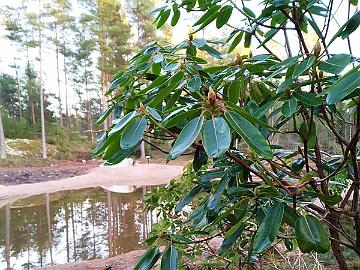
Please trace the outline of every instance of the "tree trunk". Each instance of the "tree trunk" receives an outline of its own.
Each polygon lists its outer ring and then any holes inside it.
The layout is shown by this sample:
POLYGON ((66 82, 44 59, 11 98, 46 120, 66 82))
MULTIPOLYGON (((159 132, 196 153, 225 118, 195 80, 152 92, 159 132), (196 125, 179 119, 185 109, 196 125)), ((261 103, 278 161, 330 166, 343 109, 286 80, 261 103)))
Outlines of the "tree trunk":
POLYGON ((59 107, 59 117, 60 125, 63 126, 62 108, 61 93, 60 78, 59 61, 59 50, 58 39, 57 26, 55 23, 55 27, 56 45, 56 59, 57 77, 58 97, 59 107))
POLYGON ((4 131, 2 119, 2 113, 0 109, 0 157, 1 159, 5 159, 6 157, 6 147, 4 131))
MULTIPOLYGON (((102 100, 101 98, 102 104, 102 109, 104 112, 107 108, 107 99, 105 95, 105 94, 107 90, 107 84, 106 75, 102 70, 101 74, 101 78, 102 92, 102 100)), ((108 126, 108 119, 105 119, 104 123, 103 121, 103 125, 104 133, 107 130, 108 126)))
POLYGON ((42 69, 42 39, 41 18, 41 0, 38 1, 39 15, 38 13, 39 19, 38 17, 39 24, 38 28, 39 34, 39 63, 40 71, 39 69, 40 75, 39 73, 40 89, 40 107, 41 127, 41 133, 42 153, 42 158, 45 159, 47 158, 46 142, 45 131, 45 127, 44 106, 44 94, 43 90, 42 69))
MULTIPOLYGON (((333 238, 331 241, 331 248, 333 252, 339 266, 339 269, 343 270, 347 270, 348 269, 346 261, 342 252, 342 249, 340 244, 335 240, 339 240, 340 238, 339 232, 335 229, 329 226, 329 230, 331 238, 333 238)), ((337 213, 333 210, 330 210, 330 214, 328 215, 328 219, 337 229, 339 226, 339 217, 337 213)))
POLYGON ((19 81, 18 68, 17 64, 16 63, 16 57, 14 57, 14 63, 16 74, 17 91, 18 100, 19 110, 19 117, 20 121, 21 121, 23 117, 22 112, 22 111, 21 94, 19 81))
POLYGON ((64 74, 65 92, 65 102, 66 120, 66 125, 68 130, 69 130, 70 124, 69 116, 68 103, 68 87, 67 76, 66 59, 66 58, 64 54, 63 66, 64 64, 64 74))

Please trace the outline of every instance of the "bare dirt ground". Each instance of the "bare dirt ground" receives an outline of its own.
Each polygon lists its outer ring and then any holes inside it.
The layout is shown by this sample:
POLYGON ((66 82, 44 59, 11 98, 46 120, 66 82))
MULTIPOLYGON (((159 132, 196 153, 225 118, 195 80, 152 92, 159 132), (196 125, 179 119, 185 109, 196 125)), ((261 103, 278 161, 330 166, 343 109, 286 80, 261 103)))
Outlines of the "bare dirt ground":
POLYGON ((139 250, 140 251, 131 251, 131 252, 106 259, 98 259, 81 262, 71 263, 61 265, 46 267, 40 269, 53 270, 126 270, 133 269, 134 264, 141 255, 142 255, 143 251, 139 250))
POLYGON ((44 164, 44 165, 37 164, 36 166, 31 167, 27 166, 5 167, 0 168, 0 185, 13 185, 29 183, 33 183, 56 180, 64 178, 72 177, 88 173, 91 169, 97 167, 100 163, 100 161, 94 160, 87 161, 58 161, 44 164))

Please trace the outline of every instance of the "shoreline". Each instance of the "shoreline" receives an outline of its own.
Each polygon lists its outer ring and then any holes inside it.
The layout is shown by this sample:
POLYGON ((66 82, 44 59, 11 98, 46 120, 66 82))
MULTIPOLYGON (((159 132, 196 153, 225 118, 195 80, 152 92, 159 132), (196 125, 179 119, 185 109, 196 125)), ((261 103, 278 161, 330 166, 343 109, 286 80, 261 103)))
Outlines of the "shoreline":
POLYGON ((97 167, 92 169, 87 173, 82 175, 56 180, 25 184, 0 186, 0 207, 19 199, 45 193, 52 193, 67 190, 73 190, 92 187, 117 185, 122 186, 133 186, 156 185, 166 184, 172 179, 180 175, 183 170, 183 166, 152 164, 138 164, 134 166, 118 167, 97 167))

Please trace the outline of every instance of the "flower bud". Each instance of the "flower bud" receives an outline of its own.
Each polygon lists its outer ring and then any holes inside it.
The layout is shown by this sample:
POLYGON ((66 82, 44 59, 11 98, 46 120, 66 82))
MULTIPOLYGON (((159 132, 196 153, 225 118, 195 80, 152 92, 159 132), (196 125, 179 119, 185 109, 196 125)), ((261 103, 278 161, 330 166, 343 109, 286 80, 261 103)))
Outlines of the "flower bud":
POLYGON ((320 41, 317 41, 314 47, 314 54, 315 56, 319 56, 321 52, 322 48, 320 41))
POLYGON ((242 58, 240 54, 238 52, 236 55, 236 63, 241 66, 242 64, 242 58))
POLYGON ((208 99, 210 103, 210 104, 214 104, 216 100, 216 95, 215 91, 211 88, 210 87, 208 94, 208 99))

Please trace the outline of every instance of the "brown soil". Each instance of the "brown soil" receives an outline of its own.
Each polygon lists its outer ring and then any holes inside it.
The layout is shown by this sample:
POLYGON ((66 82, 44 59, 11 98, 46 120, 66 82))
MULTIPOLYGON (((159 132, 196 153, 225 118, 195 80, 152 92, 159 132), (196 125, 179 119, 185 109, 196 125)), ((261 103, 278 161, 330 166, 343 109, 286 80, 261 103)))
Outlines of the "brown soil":
POLYGON ((100 162, 95 160, 85 161, 58 161, 47 163, 43 165, 39 164, 33 167, 25 166, 8 167, 4 167, 0 168, 0 185, 12 185, 41 182, 55 180, 72 177, 85 174, 89 172, 93 168, 98 166, 100 162))
POLYGON ((116 256, 116 257, 105 259, 98 259, 80 262, 64 264, 62 265, 46 267, 40 269, 53 270, 126 270, 133 269, 133 267, 138 258, 142 255, 143 251, 132 251, 128 253, 116 256))

